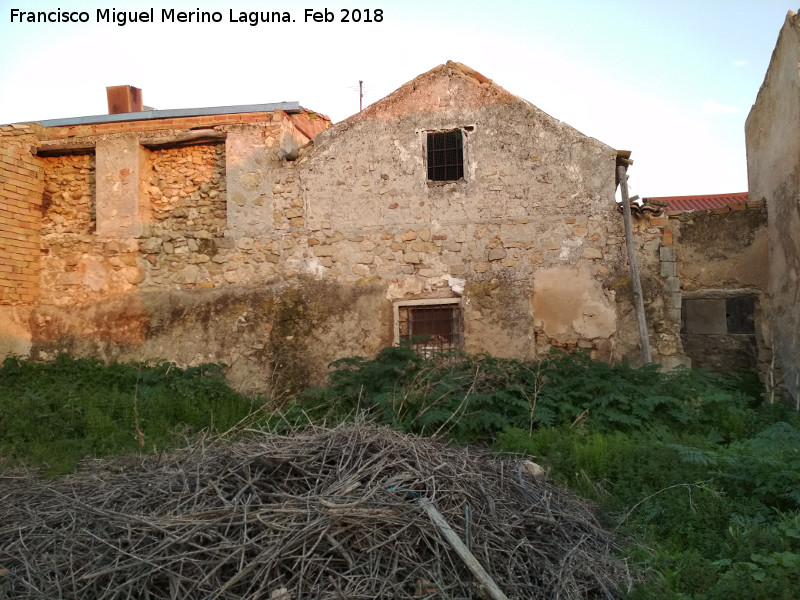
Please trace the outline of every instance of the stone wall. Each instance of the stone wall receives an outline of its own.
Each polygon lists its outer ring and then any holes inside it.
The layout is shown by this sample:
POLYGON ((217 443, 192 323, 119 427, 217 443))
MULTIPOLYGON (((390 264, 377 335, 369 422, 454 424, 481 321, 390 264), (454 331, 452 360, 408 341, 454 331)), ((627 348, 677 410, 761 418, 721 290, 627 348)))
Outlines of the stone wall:
POLYGON ((370 285, 354 286, 302 276, 245 286, 228 285, 213 289, 178 289, 167 287, 113 297, 69 307, 43 303, 37 306, 30 319, 33 342, 31 355, 37 359, 49 360, 62 351, 78 356, 96 356, 108 360, 169 360, 185 366, 211 362, 225 364, 228 379, 237 389, 268 394, 276 401, 315 382, 324 381, 329 361, 340 356, 370 355, 375 349, 391 345, 392 314, 379 287, 370 285))
POLYGON ((76 309, 82 304, 101 300, 110 297, 130 295, 136 293, 137 285, 144 279, 139 256, 139 241, 135 239, 103 239, 91 234, 50 234, 42 237, 43 252, 41 274, 41 303, 76 309))
MULTIPOLYGON (((689 364, 680 341, 681 306, 681 291, 676 262, 676 237, 673 221, 664 215, 645 214, 633 217, 634 242, 640 274, 650 346, 653 360, 667 368, 689 364)), ((613 282, 613 289, 632 306, 633 292, 628 265, 613 282)), ((638 348, 638 327, 625 330, 626 338, 622 341, 626 346, 638 348)), ((625 314, 625 320, 635 325, 636 315, 632 308, 625 314)))
MULTIPOLYGON (((751 298, 754 304, 752 333, 731 332, 695 334, 683 328, 681 337, 685 352, 692 361, 692 367, 705 367, 720 371, 743 369, 757 370, 766 377, 772 358, 772 350, 765 335, 766 328, 763 311, 763 304, 768 283, 767 256, 767 213, 763 202, 753 201, 709 211, 698 211, 682 214, 671 220, 675 223, 677 269, 684 301, 706 298, 717 298, 722 302, 730 298, 751 298)), ((724 323, 725 311, 724 305, 721 309, 724 323)))
POLYGON ((226 227, 225 144, 214 144, 155 150, 148 155, 146 169, 152 173, 144 177, 150 199, 152 222, 150 226, 150 235, 159 236, 181 234, 187 231, 206 232, 213 236, 222 236, 226 227))
POLYGON ((776 354, 776 372, 771 375, 775 380, 783 383, 795 400, 800 401, 800 271, 800 138, 800 77, 797 66, 800 61, 800 17, 790 10, 782 28, 763 83, 748 117, 745 126, 750 199, 766 201, 768 213, 768 295, 766 308, 769 327, 765 334, 776 354))
POLYGON ((677 269, 680 274, 681 289, 686 292, 694 292, 704 290, 725 290, 746 289, 765 290, 768 284, 767 255, 767 213, 763 201, 754 201, 746 203, 710 211, 695 211, 681 214, 671 219, 675 231, 677 254, 677 269))
MULTIPOLYGON (((768 341, 764 336, 765 326, 763 307, 766 284, 766 212, 763 202, 755 201, 708 211, 679 211, 656 215, 644 212, 634 218, 634 236, 641 273, 646 316, 650 331, 650 342, 655 361, 669 368, 680 365, 712 368, 723 371, 747 368, 765 372, 771 360, 771 352, 768 341), (683 332, 684 304, 686 299, 749 297, 755 299, 755 332, 746 336, 734 335, 696 336, 683 332)), ((627 297, 631 294, 630 282, 626 273, 613 283, 620 296, 627 297)), ((628 346, 635 342, 629 338, 628 346)))
POLYGON ((40 301, 25 315, 12 315, 2 329, 28 336, 27 353, 44 360, 62 352, 119 360, 165 359, 188 365, 211 361, 228 364, 230 381, 244 389, 278 395, 324 378, 331 347, 348 354, 365 353, 362 343, 376 334, 362 331, 355 339, 348 336, 366 321, 363 310, 389 318, 387 333, 376 348, 391 343, 391 312, 373 302, 368 289, 350 290, 298 276, 290 256, 299 235, 285 230, 298 225, 295 177, 287 158, 312 136, 330 125, 327 119, 309 111, 288 115, 280 111, 264 116, 217 117, 216 143, 184 143, 185 130, 157 128, 159 123, 132 123, 111 131, 72 139, 64 146, 61 131, 44 130, 34 142, 47 156, 41 159, 45 174, 40 301), (247 211, 252 207, 264 207, 270 235, 249 237, 241 231, 253 228, 260 216, 247 211), (233 195, 227 187, 233 179, 233 195))
MULTIPOLYGON (((85 155, 46 158, 49 203, 41 278, 43 295, 29 319, 33 356, 44 359, 62 351, 119 360, 155 358, 190 364, 212 361, 229 365, 228 375, 236 386, 280 396, 324 379, 329 361, 345 356, 371 356, 394 341, 393 303, 460 299, 465 351, 534 359, 551 348, 585 349, 604 361, 640 360, 621 215, 614 200, 617 151, 547 115, 461 64, 449 63, 426 73, 361 113, 326 131, 310 113, 287 115, 278 111, 259 120, 213 125, 217 143, 168 143, 186 132, 135 125, 115 133, 90 130, 70 143, 95 146, 96 229, 90 232, 92 168, 85 155), (428 181, 424 149, 428 131, 457 130, 464 136, 464 177, 454 181, 428 181), (316 132, 312 145, 299 143, 316 132), (82 210, 66 209, 79 199, 82 210)), ((637 222, 637 238, 653 346, 657 360, 667 365, 680 363, 680 300, 669 219, 637 222)), ((41 146, 63 139, 57 130, 41 146)))
POLYGON ((94 154, 83 154, 48 157, 40 159, 44 174, 44 192, 41 205, 42 215, 42 235, 71 233, 76 234, 92 234, 95 230, 95 167, 94 154))
POLYGON ((621 358, 629 349, 614 345, 618 332, 628 325, 619 322, 615 291, 606 284, 623 263, 621 221, 613 201, 616 151, 557 121, 461 65, 449 63, 425 75, 315 140, 314 148, 298 160, 298 176, 304 191, 305 219, 313 249, 298 269, 352 282, 376 281, 385 286, 386 301, 464 296, 464 344, 468 351, 532 358, 552 347, 586 347, 605 360, 621 358), (428 182, 423 152, 426 132, 459 128, 465 137, 465 176, 462 181, 428 182))
POLYGON ((46 234, 42 281, 47 293, 32 319, 33 353, 43 358, 61 351, 115 358, 160 357, 188 364, 212 360, 230 365, 230 377, 237 385, 278 394, 324 379, 329 361, 354 354, 371 356, 393 341, 393 301, 462 298, 464 349, 510 357, 533 358, 553 347, 584 348, 606 361, 639 357, 631 301, 624 289, 626 271, 621 218, 614 202, 616 151, 552 118, 461 65, 451 64, 438 68, 336 128, 318 134, 309 147, 296 145, 296 128, 310 127, 313 118, 299 124, 279 114, 259 122, 224 126, 225 144, 147 150, 150 138, 128 133, 97 140, 97 154, 114 150, 115 161, 97 161, 97 180, 123 191, 126 185, 138 209, 129 210, 138 234, 101 228, 92 235, 63 231, 46 234), (428 182, 422 148, 426 131, 455 128, 465 132, 465 178, 452 182, 428 182))

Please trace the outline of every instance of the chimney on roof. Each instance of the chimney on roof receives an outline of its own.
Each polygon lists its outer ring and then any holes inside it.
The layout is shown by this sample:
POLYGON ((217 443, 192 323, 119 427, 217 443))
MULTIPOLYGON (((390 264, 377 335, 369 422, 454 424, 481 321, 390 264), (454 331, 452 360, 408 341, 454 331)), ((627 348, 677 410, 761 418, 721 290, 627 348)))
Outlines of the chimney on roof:
POLYGON ((136 112, 141 112, 143 109, 142 94, 141 89, 127 85, 121 86, 112 86, 106 88, 109 114, 118 114, 136 112))

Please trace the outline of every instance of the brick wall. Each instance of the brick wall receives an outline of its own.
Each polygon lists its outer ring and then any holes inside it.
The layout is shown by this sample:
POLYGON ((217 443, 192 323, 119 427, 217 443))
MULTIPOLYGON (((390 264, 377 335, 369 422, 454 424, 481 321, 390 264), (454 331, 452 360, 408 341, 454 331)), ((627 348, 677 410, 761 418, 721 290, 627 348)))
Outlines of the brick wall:
POLYGON ((29 152, 31 146, 26 126, 11 125, 0 128, 0 138, 3 142, 0 146, 0 305, 24 304, 33 303, 39 296, 41 205, 43 193, 43 170, 39 160, 29 152))

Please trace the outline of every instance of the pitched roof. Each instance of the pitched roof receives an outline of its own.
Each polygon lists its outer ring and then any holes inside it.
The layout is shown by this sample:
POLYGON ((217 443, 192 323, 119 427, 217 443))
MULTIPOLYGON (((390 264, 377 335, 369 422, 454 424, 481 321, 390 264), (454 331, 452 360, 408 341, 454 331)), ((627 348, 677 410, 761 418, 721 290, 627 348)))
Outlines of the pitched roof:
POLYGON ((659 197, 651 197, 643 199, 645 203, 661 204, 666 202, 665 209, 668 212, 703 210, 715 209, 746 202, 748 199, 748 192, 735 193, 685 196, 659 197))

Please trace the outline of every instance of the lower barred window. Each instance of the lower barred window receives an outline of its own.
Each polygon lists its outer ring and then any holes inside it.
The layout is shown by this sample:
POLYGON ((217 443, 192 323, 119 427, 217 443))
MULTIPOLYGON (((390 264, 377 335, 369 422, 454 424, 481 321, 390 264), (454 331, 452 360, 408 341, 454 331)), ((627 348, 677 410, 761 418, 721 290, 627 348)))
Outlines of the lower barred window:
POLYGON ((463 349, 463 339, 462 313, 460 300, 428 300, 399 302, 395 304, 395 343, 410 341, 415 350, 427 356, 440 353, 463 349))

